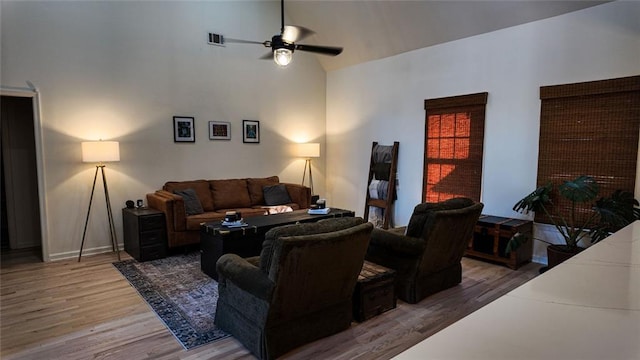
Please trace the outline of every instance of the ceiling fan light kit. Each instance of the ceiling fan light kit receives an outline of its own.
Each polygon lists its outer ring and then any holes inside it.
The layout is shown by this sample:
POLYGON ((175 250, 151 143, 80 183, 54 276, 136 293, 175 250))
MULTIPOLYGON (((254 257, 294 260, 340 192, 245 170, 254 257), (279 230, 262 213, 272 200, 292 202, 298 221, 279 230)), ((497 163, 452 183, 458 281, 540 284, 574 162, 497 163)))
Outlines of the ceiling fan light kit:
MULTIPOLYGON (((224 46, 224 43, 233 43, 260 44, 271 49, 274 61, 280 66, 285 67, 293 60, 293 52, 297 50, 316 53, 324 55, 337 56, 342 52, 343 48, 339 47, 320 46, 312 45, 296 44, 296 42, 301 40, 314 33, 312 30, 298 26, 284 25, 284 0, 281 0, 281 30, 279 35, 275 35, 269 40, 262 42, 234 39, 219 36, 219 44, 224 46)), ((209 43, 218 45, 215 38, 211 36, 216 34, 209 33, 209 43)), ((272 56, 266 56, 261 59, 268 59, 272 56)))
POLYGON ((287 66, 292 60, 293 51, 285 48, 280 48, 282 49, 277 49, 273 51, 274 57, 274 61, 280 66, 287 66))

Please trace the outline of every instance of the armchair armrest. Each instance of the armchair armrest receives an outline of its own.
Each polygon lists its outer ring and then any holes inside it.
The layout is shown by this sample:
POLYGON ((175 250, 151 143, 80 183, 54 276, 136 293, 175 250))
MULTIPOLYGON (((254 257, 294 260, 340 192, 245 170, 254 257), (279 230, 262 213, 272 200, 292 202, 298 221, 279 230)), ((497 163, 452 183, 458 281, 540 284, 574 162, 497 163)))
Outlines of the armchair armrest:
POLYGON ((310 207, 311 201, 311 189, 305 186, 291 183, 284 183, 288 193, 292 201, 300 206, 300 209, 305 209, 310 207))
POLYGON ((254 257, 243 258, 252 265, 258 267, 260 267, 260 256, 252 256, 254 257))
POLYGON ((423 252, 426 246, 424 239, 402 235, 379 229, 373 229, 370 242, 370 247, 382 248, 383 250, 406 256, 420 256, 423 252))
POLYGON ((164 190, 159 190, 154 193, 147 194, 147 203, 149 207, 164 212, 168 229, 175 231, 186 231, 186 214, 183 197, 173 194, 164 190))
POLYGON ((234 285, 258 298, 269 302, 275 285, 261 269, 237 255, 232 253, 223 255, 219 258, 216 264, 216 269, 221 282, 228 281, 232 282, 234 285))

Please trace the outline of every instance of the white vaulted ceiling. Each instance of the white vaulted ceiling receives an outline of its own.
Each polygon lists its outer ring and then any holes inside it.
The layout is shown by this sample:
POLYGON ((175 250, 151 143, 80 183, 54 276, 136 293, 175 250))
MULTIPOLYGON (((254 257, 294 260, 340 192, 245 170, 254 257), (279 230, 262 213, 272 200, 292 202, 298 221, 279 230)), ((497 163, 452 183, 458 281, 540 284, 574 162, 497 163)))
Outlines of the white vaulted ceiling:
POLYGON ((572 0, 568 1, 526 0, 483 1, 479 0, 464 1, 448 0, 443 1, 359 0, 285 0, 285 11, 287 18, 287 24, 304 26, 313 30, 317 33, 300 43, 345 47, 343 53, 336 57, 316 55, 325 70, 329 71, 430 46, 559 15, 601 4, 608 1, 586 1, 572 0))

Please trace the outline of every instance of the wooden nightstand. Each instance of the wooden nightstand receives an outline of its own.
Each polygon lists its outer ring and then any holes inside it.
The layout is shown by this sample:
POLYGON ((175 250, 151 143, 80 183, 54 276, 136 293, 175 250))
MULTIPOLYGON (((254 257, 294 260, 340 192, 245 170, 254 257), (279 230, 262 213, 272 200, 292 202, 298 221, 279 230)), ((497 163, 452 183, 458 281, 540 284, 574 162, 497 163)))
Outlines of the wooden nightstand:
POLYGON ((163 258, 167 255, 167 247, 166 226, 163 212, 154 209, 146 208, 130 209, 132 208, 122 208, 124 229, 124 243, 125 251, 138 261, 145 261, 163 258))

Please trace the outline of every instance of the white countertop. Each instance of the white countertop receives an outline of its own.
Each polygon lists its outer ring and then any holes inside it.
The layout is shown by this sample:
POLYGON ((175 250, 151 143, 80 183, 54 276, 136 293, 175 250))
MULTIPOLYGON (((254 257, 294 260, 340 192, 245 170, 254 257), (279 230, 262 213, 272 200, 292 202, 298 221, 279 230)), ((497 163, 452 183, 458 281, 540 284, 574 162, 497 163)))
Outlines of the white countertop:
POLYGON ((419 359, 632 359, 640 360, 640 221, 636 221, 615 234, 485 306, 395 357, 400 360, 419 359))

